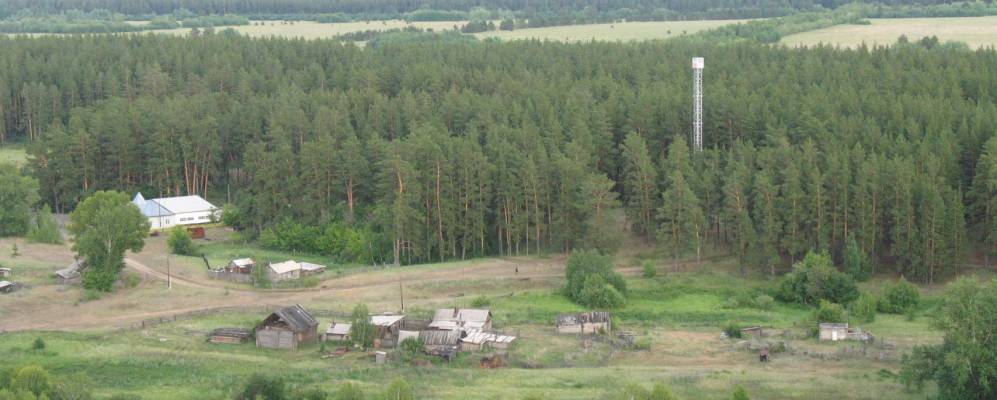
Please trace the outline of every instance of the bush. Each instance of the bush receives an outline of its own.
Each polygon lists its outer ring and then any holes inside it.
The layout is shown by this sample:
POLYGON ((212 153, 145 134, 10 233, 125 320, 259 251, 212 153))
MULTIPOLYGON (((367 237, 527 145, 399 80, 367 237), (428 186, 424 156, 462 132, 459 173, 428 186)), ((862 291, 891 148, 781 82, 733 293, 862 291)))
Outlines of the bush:
POLYGON ((371 321, 369 312, 367 306, 363 304, 359 304, 352 310, 351 319, 352 324, 350 334, 352 343, 363 350, 365 350, 373 346, 376 331, 371 321))
POLYGON ((651 347, 651 340, 648 338, 640 338, 634 343, 633 348, 636 351, 650 351, 651 347))
POLYGON ((754 300, 754 307, 763 310, 770 310, 774 306, 775 302, 774 298, 768 295, 763 294, 758 296, 754 300))
POLYGON ((40 366, 36 365, 31 365, 20 368, 13 377, 13 379, 15 389, 19 389, 33 393, 36 397, 47 392, 50 387, 50 378, 48 372, 40 366))
POLYGON ((816 304, 821 300, 826 300, 833 303, 847 304, 855 300, 858 296, 858 290, 853 279, 848 275, 837 271, 832 265, 830 255, 826 253, 817 253, 809 252, 804 259, 794 265, 794 271, 786 275, 780 283, 777 296, 781 301, 812 305, 816 304))
POLYGON ((342 384, 337 392, 336 396, 336 400, 362 400, 365 398, 363 392, 358 385, 353 383, 347 382, 342 384))
POLYGON ((650 279, 655 277, 657 273, 656 267, 653 262, 648 261, 643 264, 643 274, 644 278, 650 279))
POLYGON ((583 305, 594 308, 608 309, 617 308, 625 306, 625 300, 622 294, 619 293, 614 286, 608 283, 599 275, 591 275, 584 281, 584 286, 581 292, 578 296, 578 302, 583 305))
POLYGON ((420 338, 409 337, 402 341, 400 344, 401 349, 407 354, 414 356, 419 354, 422 350, 424 346, 424 342, 420 338))
POLYGON ((483 296, 479 296, 472 300, 471 305, 472 307, 477 308, 484 308, 490 306, 491 302, 491 301, 488 297, 481 295, 483 296))
POLYGON ((46 344, 44 340, 42 338, 38 337, 33 342, 31 348, 34 350, 42 350, 46 348, 46 344))
POLYGON ((908 313, 917 306, 920 300, 920 293, 918 288, 901 277, 896 284, 888 286, 879 302, 878 308, 880 312, 896 314, 903 314, 908 313))
POLYGON ((196 255, 196 248, 190 235, 185 228, 181 226, 178 226, 171 229, 168 239, 168 243, 171 253, 179 255, 184 255, 191 256, 196 255))
POLYGON ((30 242, 53 244, 63 244, 62 236, 48 206, 46 204, 36 215, 34 223, 29 229, 27 234, 27 238, 30 242))
POLYGON ((844 254, 844 268, 856 281, 865 281, 871 274, 871 263, 865 253, 861 251, 854 237, 849 237, 846 246, 844 254))
POLYGON ((601 254, 597 251, 583 251, 572 252, 567 262, 566 268, 567 292, 569 298, 576 303, 588 306, 592 306, 589 300, 597 300, 601 301, 610 298, 614 298, 608 303, 618 303, 622 305, 622 300, 626 293, 626 286, 622 276, 612 270, 612 260, 610 256, 601 254), (604 285, 600 286, 598 280, 589 280, 593 276, 600 278, 604 284, 610 285, 613 289, 612 291, 605 290, 604 285), (585 288, 588 287, 588 291, 583 294, 585 288))
POLYGON ((745 390, 743 386, 738 386, 733 393, 731 399, 734 400, 750 400, 746 390, 745 390))
POLYGON ((411 386, 402 378, 397 378, 389 385, 385 391, 384 398, 386 400, 415 400, 411 386))
POLYGON ((829 302, 825 300, 820 300, 818 308, 812 311, 811 316, 813 329, 811 333, 816 337, 819 333, 818 323, 842 323, 847 322, 846 315, 844 307, 839 304, 829 302))
POLYGON ((268 377, 258 373, 254 373, 248 380, 243 390, 235 396, 235 400, 285 400, 287 397, 285 383, 283 379, 279 377, 268 377))
POLYGON ((141 278, 138 274, 132 273, 123 273, 121 276, 121 281, 123 286, 127 288, 133 288, 137 286, 141 282, 141 278))
POLYGON ((850 311, 850 315, 858 321, 867 323, 875 320, 877 305, 877 299, 871 295, 863 293, 859 297, 851 306, 850 311))
POLYGON ((743 328, 739 324, 733 323, 729 323, 724 327, 723 331, 728 338, 742 338, 742 334, 741 329, 743 328))

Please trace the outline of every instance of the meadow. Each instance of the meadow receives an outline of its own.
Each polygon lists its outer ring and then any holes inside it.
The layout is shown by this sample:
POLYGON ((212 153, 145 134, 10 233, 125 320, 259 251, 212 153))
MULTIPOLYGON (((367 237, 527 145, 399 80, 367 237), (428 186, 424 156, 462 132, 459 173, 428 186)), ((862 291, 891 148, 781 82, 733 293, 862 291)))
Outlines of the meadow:
POLYGON ((3 146, 0 146, 0 163, 11 163, 15 165, 24 165, 27 161, 27 153, 24 148, 10 145, 3 146))
POLYGON ((871 25, 839 25, 827 28, 790 35, 782 39, 781 43, 791 46, 813 46, 821 43, 849 47, 855 47, 864 43, 868 45, 889 45, 895 43, 900 35, 905 35, 912 41, 928 36, 937 36, 941 42, 954 41, 964 42, 973 48, 997 46, 997 15, 986 17, 938 18, 880 19, 870 19, 871 25))
MULTIPOLYGON (((735 386, 744 385, 753 398, 776 399, 921 399, 933 393, 933 388, 922 394, 907 393, 894 378, 901 355, 917 344, 938 343, 941 335, 929 327, 927 315, 938 294, 937 286, 924 289, 924 301, 914 317, 879 314, 874 322, 858 325, 877 334, 877 343, 864 356, 860 343, 818 343, 805 335, 810 326, 808 308, 777 303, 767 307, 745 306, 731 300, 768 293, 777 280, 762 273, 741 276, 732 257, 714 256, 700 264, 685 260, 678 266, 652 252, 631 249, 618 255, 615 268, 626 276, 630 290, 627 307, 614 311, 614 329, 635 333, 640 348, 625 347, 611 338, 553 334, 553 318, 558 313, 584 310, 562 296, 563 256, 484 259, 373 270, 360 268, 324 274, 321 288, 294 291, 200 286, 209 282, 191 266, 188 284, 168 290, 159 278, 146 275, 136 287, 122 287, 98 299, 83 299, 78 287, 57 285, 48 274, 70 253, 62 246, 34 245, 18 240, 21 256, 0 253, 0 263, 12 266, 30 287, 0 298, 1 325, 0 348, 9 366, 40 364, 58 377, 84 371, 94 382, 96 395, 136 394, 145 399, 230 399, 250 374, 257 372, 284 377, 294 388, 316 387, 331 392, 344 381, 356 382, 370 394, 377 394, 385 383, 399 376, 414 384, 418 398, 449 399, 520 399, 533 394, 552 399, 606 398, 627 383, 667 383, 681 399, 727 399, 735 386), (252 328, 265 314, 265 304, 300 304, 316 312, 321 329, 362 301, 374 312, 400 311, 398 287, 403 282, 407 316, 427 319, 435 308, 485 303, 493 312, 496 329, 520 337, 507 356, 506 368, 491 370, 478 368, 479 354, 465 354, 453 363, 410 364, 394 353, 393 362, 375 366, 369 353, 353 351, 339 358, 321 358, 319 345, 312 344, 293 352, 257 349, 254 344, 218 345, 205 342, 207 333, 218 327, 252 328), (721 328, 731 323, 765 326, 771 341, 784 342, 790 350, 773 355, 773 362, 759 365, 755 351, 746 349, 746 342, 721 338, 721 328), (191 309, 243 305, 242 309, 206 309, 205 313, 158 325, 134 326, 130 317, 168 316, 191 309), (43 320, 50 314, 56 319, 38 330, 26 331, 14 324, 43 320), (644 278, 638 266, 648 260, 656 266, 657 277, 644 278), (30 349, 36 337, 47 343, 45 350, 30 349)), ((246 254, 289 256, 235 243, 216 227, 201 244, 210 259, 246 254)), ((164 250, 161 237, 150 239, 142 253, 128 255, 162 271, 157 261, 164 250)), ((876 292, 889 277, 883 276, 862 284, 862 291, 876 292)), ((0 248, 10 248, 12 239, 3 239, 0 248)))
POLYGON ((511 31, 489 31, 475 34, 479 38, 496 38, 504 40, 525 40, 529 39, 574 42, 595 40, 602 41, 620 41, 666 39, 691 34, 725 25, 742 22, 746 20, 704 20, 702 21, 676 21, 632 22, 605 24, 575 25, 545 27, 541 28, 518 29, 511 31))
MULTIPOLYGON (((383 21, 349 22, 345 23, 320 23, 312 21, 252 21, 249 25, 226 27, 222 27, 217 29, 232 29, 241 34, 256 38, 275 37, 313 39, 321 39, 330 38, 345 33, 366 31, 371 30, 380 31, 410 27, 415 27, 421 29, 431 29, 435 31, 451 30, 466 23, 462 21, 409 22, 401 20, 385 20, 383 21)), ((144 31, 141 33, 150 33, 180 35, 188 35, 192 29, 184 28, 177 29, 144 31)))

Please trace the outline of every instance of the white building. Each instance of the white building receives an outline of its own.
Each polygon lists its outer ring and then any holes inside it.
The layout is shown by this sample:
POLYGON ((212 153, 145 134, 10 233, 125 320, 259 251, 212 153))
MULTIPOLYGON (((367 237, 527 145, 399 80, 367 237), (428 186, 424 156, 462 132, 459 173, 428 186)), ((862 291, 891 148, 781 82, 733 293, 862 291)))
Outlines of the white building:
POLYGON ((180 225, 186 225, 203 224, 211 222, 213 216, 218 216, 219 209, 199 196, 186 196, 154 199, 146 200, 141 193, 137 193, 132 201, 149 220, 152 229, 165 229, 180 225))

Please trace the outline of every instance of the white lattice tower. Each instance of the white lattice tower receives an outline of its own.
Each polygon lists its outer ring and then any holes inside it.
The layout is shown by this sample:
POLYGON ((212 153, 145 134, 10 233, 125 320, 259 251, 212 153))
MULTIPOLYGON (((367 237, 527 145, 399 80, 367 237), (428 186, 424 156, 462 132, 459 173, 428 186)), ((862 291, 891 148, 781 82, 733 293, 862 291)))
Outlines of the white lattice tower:
POLYGON ((692 59, 694 90, 693 96, 694 104, 693 127, 693 147, 695 151, 701 151, 703 147, 703 80, 704 58, 697 57, 692 59))

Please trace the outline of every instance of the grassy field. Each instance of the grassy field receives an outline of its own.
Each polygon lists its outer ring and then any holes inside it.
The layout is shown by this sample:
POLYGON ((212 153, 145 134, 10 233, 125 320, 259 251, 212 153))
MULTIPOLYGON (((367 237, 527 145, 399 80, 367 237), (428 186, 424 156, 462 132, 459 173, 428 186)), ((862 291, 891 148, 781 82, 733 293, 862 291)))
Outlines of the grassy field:
POLYGON ((575 25, 525 29, 519 29, 512 31, 496 31, 486 32, 475 34, 480 38, 498 38, 503 40, 530 39, 562 41, 572 42, 593 40, 610 41, 622 41, 660 39, 665 39, 695 33, 700 31, 743 21, 739 20, 706 20, 704 21, 632 22, 608 24, 575 25))
POLYGON ((991 46, 997 46, 997 15, 986 17, 942 18, 880 19, 871 19, 871 25, 840 25, 828 28, 791 35, 783 38, 782 43, 790 46, 813 45, 822 43, 853 47, 865 43, 869 45, 877 44, 884 45, 894 44, 899 36, 905 35, 912 41, 928 36, 936 35, 941 41, 959 41, 967 43, 972 48, 991 46))
POLYGON ((0 147, 0 163, 12 163, 15 165, 24 165, 27 160, 27 154, 23 147, 9 146, 0 147))
MULTIPOLYGON (((626 383, 667 383, 681 399, 727 399, 735 386, 744 385, 755 399, 921 399, 933 393, 909 394, 892 378, 902 354, 917 344, 938 343, 940 335, 928 327, 926 315, 938 289, 925 290, 926 301, 915 320, 895 315, 879 315, 874 323, 859 324, 889 346, 872 346, 864 356, 858 343, 819 343, 806 337, 808 309, 779 303, 765 309, 730 305, 731 297, 758 295, 774 285, 774 279, 765 275, 739 276, 736 263, 730 257, 712 257, 702 264, 678 268, 647 254, 623 255, 617 261, 617 269, 626 276, 630 293, 627 307, 614 312, 614 328, 634 332, 647 349, 633 350, 608 338, 553 334, 552 320, 557 313, 584 310, 561 295, 564 257, 487 259, 377 270, 354 271, 340 276, 325 276, 322 287, 295 292, 175 285, 171 292, 154 276, 95 300, 82 300, 79 288, 58 286, 48 275, 72 254, 63 246, 36 245, 17 240, 22 255, 15 257, 0 251, 0 263, 14 267, 16 276, 31 287, 0 298, 0 328, 19 331, 0 334, 0 354, 5 354, 5 367, 39 363, 58 377, 82 371, 95 381, 98 396, 122 393, 139 394, 145 399, 228 399, 254 371, 283 376, 293 388, 316 387, 331 392, 344 381, 356 382, 371 395, 378 394, 385 382, 400 376, 413 383, 420 399, 520 399, 531 394, 551 399, 599 399, 608 397, 626 383), (477 368, 480 355, 466 354, 454 363, 416 366, 398 358, 386 365, 374 365, 369 353, 352 352, 341 358, 322 359, 315 344, 291 352, 256 349, 252 343, 230 346, 205 343, 206 334, 218 326, 252 328, 266 313, 259 309, 216 311, 159 325, 117 329, 130 316, 163 316, 208 305, 300 304, 316 312, 322 329, 339 313, 348 311, 358 302, 368 303, 373 311, 398 310, 398 286, 405 283, 406 315, 427 319, 436 307, 468 306, 477 297, 487 298, 497 329, 520 338, 507 355, 507 368, 488 370, 477 368), (790 351, 773 355, 773 362, 762 365, 744 342, 720 338, 721 327, 731 322, 764 325, 772 341, 785 342, 790 351), (651 280, 640 276, 639 260, 650 260, 658 264, 659 275, 651 280), (20 331, 16 325, 49 318, 54 321, 43 330, 20 331), (48 344, 44 350, 30 350, 32 340, 41 337, 48 344)), ((214 257, 250 254, 260 257, 259 249, 228 242, 220 231, 210 231, 204 249, 214 257)), ((159 270, 157 259, 163 250, 161 238, 152 238, 143 253, 128 255, 159 270)), ((190 283, 206 283, 191 266, 190 283)), ((863 290, 879 288, 881 281, 865 282, 863 290)), ((15 239, 2 239, 0 249, 9 249, 15 239)))
MULTIPOLYGON (((232 29, 240 33, 253 37, 277 37, 315 39, 330 38, 345 33, 372 30, 382 31, 392 29, 399 29, 412 26, 422 29, 431 29, 435 31, 450 30, 456 25, 461 27, 465 22, 446 21, 438 22, 408 22, 401 20, 388 20, 386 21, 352 22, 346 23, 319 23, 311 21, 255 21, 249 25, 242 26, 222 27, 217 29, 232 29)), ((155 33, 183 35, 189 34, 192 29, 184 28, 177 29, 144 31, 143 33, 151 32, 155 33)))

